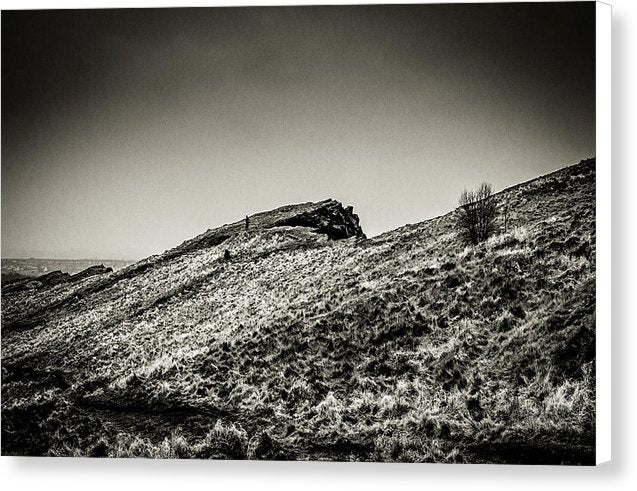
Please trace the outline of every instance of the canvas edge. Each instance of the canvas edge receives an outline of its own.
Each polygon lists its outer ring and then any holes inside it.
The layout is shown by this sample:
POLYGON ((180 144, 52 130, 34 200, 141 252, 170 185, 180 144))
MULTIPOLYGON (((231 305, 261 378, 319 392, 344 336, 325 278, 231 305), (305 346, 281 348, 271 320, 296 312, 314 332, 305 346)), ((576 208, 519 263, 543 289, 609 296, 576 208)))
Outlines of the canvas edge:
POLYGON ((611 328, 612 324, 611 299, 611 24, 612 6, 598 1, 596 5, 596 180, 596 431, 596 465, 611 461, 611 328))

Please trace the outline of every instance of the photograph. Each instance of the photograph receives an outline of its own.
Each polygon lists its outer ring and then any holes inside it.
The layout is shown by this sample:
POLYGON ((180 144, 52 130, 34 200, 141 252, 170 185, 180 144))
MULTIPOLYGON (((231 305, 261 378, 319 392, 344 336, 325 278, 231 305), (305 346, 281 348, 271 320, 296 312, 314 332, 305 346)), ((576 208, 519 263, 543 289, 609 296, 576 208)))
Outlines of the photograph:
POLYGON ((596 462, 597 326, 606 329, 609 319, 597 317, 597 171, 611 173, 596 136, 596 2, 557 2, 40 9, 1 12, 1 455, 5 456, 595 466, 596 462))

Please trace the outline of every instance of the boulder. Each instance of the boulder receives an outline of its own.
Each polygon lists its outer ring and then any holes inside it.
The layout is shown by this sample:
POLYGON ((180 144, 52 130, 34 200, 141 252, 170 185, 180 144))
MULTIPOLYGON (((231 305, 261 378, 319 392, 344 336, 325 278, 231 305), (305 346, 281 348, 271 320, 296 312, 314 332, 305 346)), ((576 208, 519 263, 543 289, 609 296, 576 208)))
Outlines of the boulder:
POLYGON ((77 281, 96 275, 108 273, 113 271, 111 267, 106 267, 102 264, 98 265, 91 266, 75 274, 70 277, 71 281, 77 281))

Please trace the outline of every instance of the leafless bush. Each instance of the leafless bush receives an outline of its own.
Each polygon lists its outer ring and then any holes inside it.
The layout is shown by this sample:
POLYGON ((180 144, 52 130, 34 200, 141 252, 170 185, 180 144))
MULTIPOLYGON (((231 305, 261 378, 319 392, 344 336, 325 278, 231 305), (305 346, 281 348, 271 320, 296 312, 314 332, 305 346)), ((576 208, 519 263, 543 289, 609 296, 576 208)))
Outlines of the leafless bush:
POLYGON ((458 225, 462 236, 466 243, 475 245, 489 238, 495 229, 495 222, 497 211, 497 204, 496 199, 493 195, 492 186, 487 183, 482 183, 477 190, 465 190, 460 194, 459 202, 461 209, 460 219, 458 225))

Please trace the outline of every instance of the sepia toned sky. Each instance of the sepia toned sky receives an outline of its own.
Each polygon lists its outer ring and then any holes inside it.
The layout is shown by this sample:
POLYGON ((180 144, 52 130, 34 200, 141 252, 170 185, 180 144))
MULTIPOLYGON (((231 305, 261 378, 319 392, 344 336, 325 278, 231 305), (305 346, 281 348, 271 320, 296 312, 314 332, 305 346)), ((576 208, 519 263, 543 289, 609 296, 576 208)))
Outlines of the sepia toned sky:
POLYGON ((331 198, 353 205, 368 236, 444 213, 455 207, 460 190, 488 180, 497 190, 595 155, 595 115, 594 2, 539 4, 474 4, 406 6, 361 6, 2 12, 2 257, 99 258, 135 259, 158 253, 200 233, 249 214, 287 204, 331 198))

